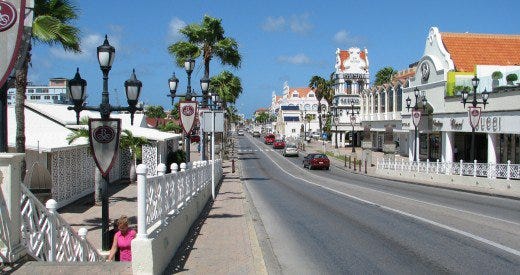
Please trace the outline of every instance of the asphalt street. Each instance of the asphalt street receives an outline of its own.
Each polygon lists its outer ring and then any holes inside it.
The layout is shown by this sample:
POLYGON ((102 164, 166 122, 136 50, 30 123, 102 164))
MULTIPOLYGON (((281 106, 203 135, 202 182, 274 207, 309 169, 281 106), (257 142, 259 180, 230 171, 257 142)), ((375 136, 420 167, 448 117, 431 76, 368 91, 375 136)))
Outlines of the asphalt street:
POLYGON ((258 213, 270 249, 263 249, 263 253, 273 253, 267 258, 276 259, 265 264, 277 265, 275 269, 287 274, 390 273, 408 274, 429 273, 479 273, 520 274, 520 201, 379 179, 353 174, 333 166, 330 171, 302 169, 302 157, 286 158, 271 147, 263 144, 263 140, 247 135, 239 138, 238 154, 242 168, 242 178, 258 213))

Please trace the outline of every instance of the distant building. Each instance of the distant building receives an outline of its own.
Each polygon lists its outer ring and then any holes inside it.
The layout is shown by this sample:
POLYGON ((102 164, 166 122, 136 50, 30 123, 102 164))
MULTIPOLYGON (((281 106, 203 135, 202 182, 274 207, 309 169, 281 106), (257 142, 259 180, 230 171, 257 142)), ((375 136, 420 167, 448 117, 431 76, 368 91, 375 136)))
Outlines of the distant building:
MULTIPOLYGON (((64 78, 51 78, 48 85, 36 85, 29 83, 26 88, 26 101, 37 103, 43 103, 64 104, 73 105, 72 100, 68 98, 67 91, 67 87, 68 79, 64 78)), ((7 96, 7 105, 14 105, 16 98, 16 88, 9 88, 7 96)))

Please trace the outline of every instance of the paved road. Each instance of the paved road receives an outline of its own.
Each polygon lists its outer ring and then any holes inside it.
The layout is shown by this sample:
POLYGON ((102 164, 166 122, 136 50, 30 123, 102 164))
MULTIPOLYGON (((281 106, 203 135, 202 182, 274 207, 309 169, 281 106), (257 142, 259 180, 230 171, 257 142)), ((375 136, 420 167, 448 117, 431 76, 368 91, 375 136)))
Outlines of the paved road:
POLYGON ((280 153, 261 143, 259 139, 247 135, 240 138, 238 152, 242 167, 242 178, 252 198, 270 243, 270 249, 263 248, 264 253, 272 252, 270 264, 287 274, 315 273, 326 274, 353 273, 480 273, 520 274, 520 201, 389 181, 351 174, 334 167, 329 171, 309 171, 301 167, 301 158, 285 159, 280 153))

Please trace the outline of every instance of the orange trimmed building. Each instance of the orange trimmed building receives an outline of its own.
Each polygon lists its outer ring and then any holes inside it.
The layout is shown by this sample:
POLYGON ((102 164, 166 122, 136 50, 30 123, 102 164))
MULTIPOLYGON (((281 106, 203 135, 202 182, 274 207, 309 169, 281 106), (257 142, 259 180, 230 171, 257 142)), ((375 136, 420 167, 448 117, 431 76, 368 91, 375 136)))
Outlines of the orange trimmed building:
POLYGON ((365 109, 364 118, 371 117, 376 119, 364 120, 363 124, 372 126, 373 136, 380 138, 375 132, 382 131, 384 125, 395 124, 394 139, 399 139, 399 147, 397 151, 409 156, 412 161, 415 154, 419 160, 450 162, 474 162, 470 158, 472 129, 475 133, 475 161, 486 163, 504 163, 508 161, 520 164, 520 86, 518 80, 510 81, 520 74, 520 35, 453 33, 441 33, 436 27, 432 27, 426 39, 424 53, 418 62, 414 74, 401 84, 402 92, 400 103, 402 110, 398 113, 403 119, 389 120, 389 102, 391 89, 372 89, 366 92, 364 97, 365 109), (414 89, 419 89, 418 105, 419 111, 423 109, 422 98, 426 98, 427 102, 417 128, 417 138, 415 138, 415 126, 411 115, 413 108, 407 111, 406 104, 407 98, 411 99, 411 108, 416 103, 414 89), (471 80, 475 76, 480 80, 475 89, 480 113, 475 111, 472 125, 468 109, 472 104, 474 87, 471 80), (462 104, 461 93, 462 90, 470 91, 466 105, 462 104), (488 95, 487 104, 483 105, 483 91, 488 95))

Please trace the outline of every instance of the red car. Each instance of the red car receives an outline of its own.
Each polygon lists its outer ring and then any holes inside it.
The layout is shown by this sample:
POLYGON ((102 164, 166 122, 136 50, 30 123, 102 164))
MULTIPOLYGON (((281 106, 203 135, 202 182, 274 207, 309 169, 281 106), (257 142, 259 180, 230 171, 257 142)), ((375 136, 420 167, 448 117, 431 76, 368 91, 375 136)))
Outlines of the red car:
POLYGON ((265 145, 266 144, 273 144, 275 140, 275 135, 273 134, 267 134, 264 138, 265 145))
POLYGON ((284 149, 286 144, 285 145, 285 141, 280 139, 278 139, 273 142, 273 149, 284 149))
POLYGON ((329 170, 330 166, 330 162, 327 156, 323 154, 315 153, 311 153, 306 156, 303 161, 303 167, 306 168, 308 167, 311 170, 315 168, 317 168, 329 170))

